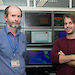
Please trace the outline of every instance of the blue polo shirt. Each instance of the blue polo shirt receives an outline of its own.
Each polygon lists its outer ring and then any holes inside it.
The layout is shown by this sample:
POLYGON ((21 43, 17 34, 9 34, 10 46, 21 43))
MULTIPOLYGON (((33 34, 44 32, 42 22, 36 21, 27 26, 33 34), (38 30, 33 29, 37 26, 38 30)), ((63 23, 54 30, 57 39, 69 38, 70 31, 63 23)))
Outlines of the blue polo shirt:
POLYGON ((24 58, 26 47, 26 40, 25 35, 18 30, 15 37, 13 35, 7 27, 6 26, 6 31, 5 28, 0 30, 0 75, 26 75, 25 68, 25 60, 24 59, 26 58, 24 58), (20 62, 20 67, 12 67, 11 64, 11 60, 15 59, 14 58, 14 54, 13 50, 10 45, 8 37, 9 36, 12 42, 11 43, 13 44, 13 48, 15 48, 16 43, 18 42, 18 46, 16 51, 15 52, 15 58, 19 60, 20 62))

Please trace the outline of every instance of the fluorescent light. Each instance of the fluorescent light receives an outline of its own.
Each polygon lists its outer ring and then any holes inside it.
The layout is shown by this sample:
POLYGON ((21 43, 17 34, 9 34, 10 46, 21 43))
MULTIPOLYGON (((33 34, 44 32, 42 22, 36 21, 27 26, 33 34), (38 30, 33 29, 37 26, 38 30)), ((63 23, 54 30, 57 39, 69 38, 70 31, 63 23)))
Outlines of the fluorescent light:
POLYGON ((49 0, 40 0, 37 5, 38 6, 42 6, 49 0))

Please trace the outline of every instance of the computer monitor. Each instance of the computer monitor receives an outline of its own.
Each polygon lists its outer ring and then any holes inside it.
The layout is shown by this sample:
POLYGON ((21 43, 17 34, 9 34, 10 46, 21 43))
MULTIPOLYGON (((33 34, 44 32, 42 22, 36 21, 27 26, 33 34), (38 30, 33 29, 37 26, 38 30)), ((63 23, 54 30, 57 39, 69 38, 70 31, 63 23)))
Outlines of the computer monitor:
POLYGON ((50 51, 30 51, 28 52, 29 58, 29 64, 51 64, 50 55, 50 51))
POLYGON ((27 58, 26 65, 30 65, 39 66, 40 65, 41 67, 41 65, 45 66, 52 65, 51 58, 50 59, 51 51, 50 49, 46 49, 40 48, 40 50, 39 50, 36 48, 32 50, 27 50, 27 58))
POLYGON ((51 13, 50 13, 44 12, 46 13, 40 12, 42 13, 36 12, 25 12, 25 27, 32 28, 50 28, 51 24, 51 13))
POLYGON ((62 30, 58 31, 54 31, 54 41, 58 38, 62 38, 66 36, 67 35, 66 31, 62 30))
POLYGON ((58 14, 54 14, 54 26, 59 27, 59 26, 63 26, 64 24, 63 15, 65 14, 60 14, 56 13, 58 14))
POLYGON ((52 44, 52 31, 25 31, 26 36, 27 38, 27 42, 28 44, 41 45, 42 43, 42 45, 46 44, 50 44, 48 45, 52 44))

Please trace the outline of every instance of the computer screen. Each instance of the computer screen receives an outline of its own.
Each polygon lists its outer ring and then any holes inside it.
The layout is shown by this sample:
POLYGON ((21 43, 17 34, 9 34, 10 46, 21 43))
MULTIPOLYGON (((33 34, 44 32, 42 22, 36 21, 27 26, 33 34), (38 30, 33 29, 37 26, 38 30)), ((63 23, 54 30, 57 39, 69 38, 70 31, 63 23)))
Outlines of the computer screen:
POLYGON ((67 35, 66 31, 62 30, 60 31, 55 31, 54 34, 54 41, 58 38, 62 38, 67 35))
POLYGON ((51 51, 45 50, 30 50, 27 52, 28 58, 27 66, 28 65, 46 65, 53 64, 51 62, 50 55, 51 51))
POLYGON ((31 42, 34 43, 48 43, 52 42, 52 32, 32 32, 31 36, 32 40, 31 42))
POLYGON ((59 27, 57 26, 63 26, 64 24, 63 18, 63 14, 54 14, 54 26, 55 26, 59 27))
POLYGON ((65 36, 66 36, 66 31, 60 31, 60 38, 61 38, 65 36))
POLYGON ((37 27, 35 28, 46 27, 44 28, 48 27, 48 29, 51 25, 51 13, 41 13, 37 12, 39 13, 35 12, 25 12, 25 26, 28 27, 37 27))
POLYGON ((27 43, 30 44, 48 44, 52 43, 52 32, 50 31, 25 31, 25 32, 27 39, 27 43))

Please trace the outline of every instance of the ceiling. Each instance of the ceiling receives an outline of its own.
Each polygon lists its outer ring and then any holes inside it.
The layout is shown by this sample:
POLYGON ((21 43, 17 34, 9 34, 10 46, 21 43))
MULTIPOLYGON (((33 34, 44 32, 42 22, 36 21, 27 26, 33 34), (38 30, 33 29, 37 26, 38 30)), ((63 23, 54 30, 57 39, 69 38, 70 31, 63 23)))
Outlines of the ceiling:
POLYGON ((35 4, 37 8, 38 7, 69 7, 69 0, 0 0, 0 6, 6 6, 11 5, 24 6, 34 7, 35 4), (29 3, 29 4, 28 5, 28 3, 29 3))

